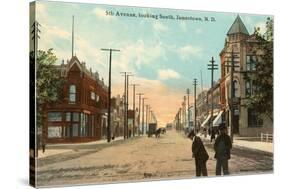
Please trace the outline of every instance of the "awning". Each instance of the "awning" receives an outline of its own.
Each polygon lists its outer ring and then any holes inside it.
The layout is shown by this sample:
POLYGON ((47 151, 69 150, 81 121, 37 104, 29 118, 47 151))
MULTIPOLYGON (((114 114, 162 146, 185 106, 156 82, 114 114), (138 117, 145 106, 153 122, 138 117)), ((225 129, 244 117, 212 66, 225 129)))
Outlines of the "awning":
POLYGON ((214 120, 213 122, 213 126, 219 126, 220 123, 222 123, 222 115, 223 111, 220 111, 218 115, 214 120))
POLYGON ((208 123, 211 117, 211 115, 208 115, 204 122, 201 124, 201 127, 205 127, 208 123))

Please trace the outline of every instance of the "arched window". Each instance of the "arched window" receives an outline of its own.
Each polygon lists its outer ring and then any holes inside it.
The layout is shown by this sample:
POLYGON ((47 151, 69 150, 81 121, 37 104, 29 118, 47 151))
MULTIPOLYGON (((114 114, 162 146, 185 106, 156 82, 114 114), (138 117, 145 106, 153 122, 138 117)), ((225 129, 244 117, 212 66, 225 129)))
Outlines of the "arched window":
POLYGON ((69 88, 69 103, 76 103, 76 86, 74 85, 70 85, 69 88))

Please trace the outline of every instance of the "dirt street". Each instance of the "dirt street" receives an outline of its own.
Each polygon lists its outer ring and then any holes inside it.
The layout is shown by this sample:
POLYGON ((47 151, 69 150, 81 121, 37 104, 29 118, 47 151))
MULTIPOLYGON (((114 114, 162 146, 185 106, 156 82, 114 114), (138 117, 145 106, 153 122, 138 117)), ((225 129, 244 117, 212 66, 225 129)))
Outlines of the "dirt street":
MULTIPOLYGON (((183 136, 184 135, 173 130, 163 135, 159 138, 137 137, 133 139, 118 141, 113 144, 85 145, 66 145, 59 147, 65 152, 38 159, 38 182, 39 186, 52 185, 91 183, 124 182, 128 181, 147 180, 185 178, 190 178, 194 177, 195 171, 194 159, 192 159, 191 146, 191 141, 183 136)), ((265 153, 242 148, 234 148, 232 151, 232 158, 229 165, 231 174, 243 174, 267 172, 272 172, 273 162, 273 158, 272 154, 265 153)), ((208 174, 214 177, 215 169, 215 161, 211 143, 205 142, 210 158, 207 164, 208 174)))

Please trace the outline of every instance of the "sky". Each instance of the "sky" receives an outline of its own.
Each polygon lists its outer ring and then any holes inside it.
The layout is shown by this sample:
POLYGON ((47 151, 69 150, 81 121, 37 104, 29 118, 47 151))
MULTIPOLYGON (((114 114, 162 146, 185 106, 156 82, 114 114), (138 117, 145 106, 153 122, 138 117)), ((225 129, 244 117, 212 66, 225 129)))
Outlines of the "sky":
MULTIPOLYGON (((157 118, 159 126, 165 126, 167 122, 172 122, 183 100, 187 88, 191 89, 190 101, 193 102, 193 79, 198 78, 197 94, 203 89, 209 89, 211 74, 207 69, 207 65, 213 56, 218 65, 220 65, 219 55, 223 48, 227 32, 236 18, 237 13, 226 13, 182 10, 149 8, 72 3, 36 1, 36 19, 40 24, 40 37, 37 49, 46 50, 53 48, 58 60, 58 64, 71 58, 71 48, 72 14, 75 18, 74 25, 74 52, 80 61, 85 61, 87 68, 99 72, 100 77, 104 78, 105 83, 108 84, 109 53, 99 50, 103 48, 110 48, 119 49, 121 52, 114 52, 112 58, 112 96, 122 95, 124 91, 124 77, 119 72, 130 71, 133 75, 130 79, 130 84, 141 84, 136 87, 136 92, 145 94, 147 104, 151 106, 157 118), (184 17, 202 18, 202 21, 190 20, 176 20, 177 15, 184 17), (116 16, 116 12, 123 13, 135 13, 137 17, 116 16), (158 19, 138 17, 139 12, 141 14, 158 15, 158 19), (159 19, 160 14, 164 16, 172 15, 175 19, 159 19), (106 11, 112 11, 113 16, 106 15, 106 11), (203 21, 205 17, 209 17, 209 21, 203 21), (211 16, 216 21, 210 21, 211 16)), ((239 14, 249 33, 253 33, 255 27, 260 27, 261 32, 265 32, 265 23, 268 16, 260 15, 239 14)), ((220 79, 220 66, 218 70, 214 72, 214 81, 220 79)), ((130 87, 129 96, 129 102, 132 109, 132 87, 130 87)))

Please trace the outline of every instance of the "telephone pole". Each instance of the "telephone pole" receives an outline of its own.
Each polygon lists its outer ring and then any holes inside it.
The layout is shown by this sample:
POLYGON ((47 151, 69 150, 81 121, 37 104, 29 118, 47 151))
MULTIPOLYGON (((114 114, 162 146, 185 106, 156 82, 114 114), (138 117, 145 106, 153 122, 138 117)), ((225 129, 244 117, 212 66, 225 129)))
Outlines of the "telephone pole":
POLYGON ((36 61, 37 55, 37 49, 38 39, 40 39, 39 33, 41 33, 40 28, 39 30, 39 26, 42 26, 39 24, 40 23, 35 20, 31 27, 32 27, 32 31, 31 32, 33 36, 32 35, 33 45, 33 49, 34 53, 33 55, 34 57, 34 61, 36 61))
POLYGON ((217 70, 218 68, 217 66, 219 65, 215 64, 215 63, 213 56, 209 62, 212 64, 208 64, 208 70, 212 71, 211 72, 211 116, 210 121, 211 119, 211 124, 210 126, 212 130, 213 128, 213 108, 214 110, 213 103, 213 84, 214 70, 217 70))
POLYGON ((125 80, 124 81, 124 127, 123 131, 124 133, 124 139, 126 139, 128 135, 127 132, 128 131, 127 128, 128 127, 127 124, 128 123, 127 120, 128 120, 127 117, 128 119, 127 114, 128 116, 127 111, 128 111, 127 107, 128 101, 127 103, 128 98, 127 97, 127 93, 128 89, 127 91, 128 83, 127 85, 128 79, 127 81, 128 77, 126 76, 131 74, 131 72, 120 72, 121 74, 125 74, 121 76, 124 76, 125 80))
POLYGON ((194 129, 195 133, 197 133, 196 130, 197 125, 196 120, 197 115, 196 108, 196 93, 197 79, 195 78, 193 82, 194 88, 194 129))
POLYGON ((148 98, 142 98, 142 135, 144 135, 144 101, 148 98))
POLYGON ((229 66, 229 61, 226 61, 227 63, 226 67, 230 67, 230 91, 231 89, 230 96, 230 105, 229 103, 230 113, 231 122, 230 129, 230 134, 231 140, 233 143, 233 138, 234 132, 233 134, 234 122, 234 110, 235 110, 234 106, 234 102, 233 100, 235 95, 234 92, 234 86, 233 76, 236 67, 240 67, 237 65, 235 65, 235 59, 234 61, 235 55, 233 50, 232 48, 230 55, 231 53, 231 57, 226 57, 231 59, 230 64, 229 66))
POLYGON ((131 137, 130 136, 129 133, 130 135, 128 125, 128 117, 129 103, 129 76, 133 76, 134 75, 127 74, 126 78, 127 76, 127 85, 126 90, 127 88, 126 95, 127 101, 126 99, 127 105, 126 103, 127 107, 126 105, 127 115, 127 119, 126 122, 127 120, 126 126, 127 124, 126 130, 127 128, 127 138, 131 137))
POLYGON ((115 49, 105 49, 103 48, 100 50, 105 51, 109 51, 109 76, 108 93, 108 118, 107 122, 108 120, 107 133, 107 142, 110 142, 111 140, 111 64, 112 56, 112 52, 118 52, 121 50, 115 49))
MULTIPOLYGON (((34 81, 36 80, 35 75, 37 67, 36 65, 37 59, 37 49, 38 39, 40 39, 39 33, 42 32, 39 30, 39 26, 41 26, 35 19, 34 22, 31 27, 32 29, 31 33, 33 42, 33 56, 31 52, 30 55, 30 85, 31 83, 30 90, 30 94, 33 94, 32 97, 33 102, 37 103, 36 102, 35 98, 36 90, 36 85, 34 81)), ((39 141, 41 139, 42 146, 44 152, 45 140, 45 133, 43 128, 39 134, 38 129, 38 127, 35 127, 34 131, 30 123, 30 132, 31 130, 30 137, 30 146, 31 148, 35 148, 34 151, 34 157, 38 157, 39 141)), ((35 114, 35 110, 34 108, 30 108, 30 114, 35 114)), ((45 117, 47 116, 43 115, 43 122, 45 121, 45 117)), ((36 124, 36 121, 32 121, 32 123, 36 124)))
POLYGON ((146 106, 146 130, 147 132, 148 124, 148 117, 149 107, 151 106, 147 105, 146 106))
POLYGON ((136 116, 135 111, 135 87, 140 85, 138 84, 131 84, 132 87, 133 85, 133 138, 135 135, 135 114, 136 116))
POLYGON ((138 122, 138 134, 140 137, 140 122, 141 108, 141 96, 145 94, 143 93, 137 93, 136 95, 140 96, 139 97, 139 109, 138 122))
POLYGON ((190 90, 188 87, 186 91, 187 97, 187 109, 188 115, 187 116, 188 124, 187 124, 189 128, 190 120, 189 106, 189 98, 190 90))

